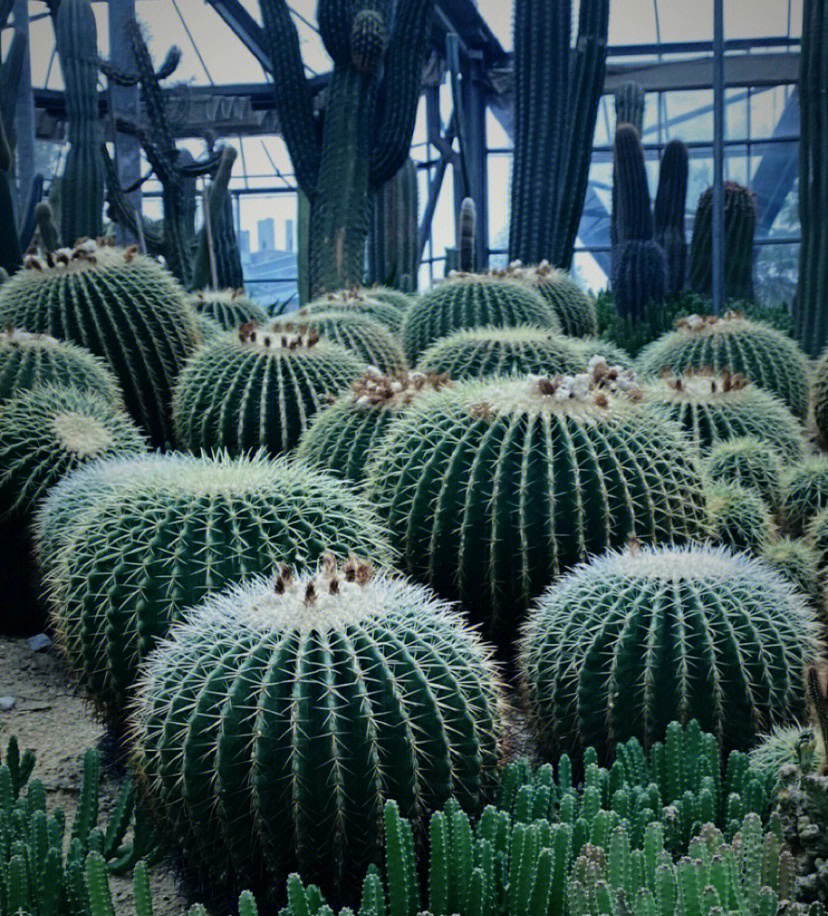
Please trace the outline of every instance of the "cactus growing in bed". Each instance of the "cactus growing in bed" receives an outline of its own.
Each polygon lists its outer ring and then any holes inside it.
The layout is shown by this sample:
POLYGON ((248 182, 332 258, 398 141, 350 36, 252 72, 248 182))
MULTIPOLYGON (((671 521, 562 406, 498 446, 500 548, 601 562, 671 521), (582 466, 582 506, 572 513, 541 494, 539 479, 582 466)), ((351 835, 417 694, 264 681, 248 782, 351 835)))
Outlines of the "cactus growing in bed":
POLYGON ((314 415, 364 371, 365 365, 354 354, 335 344, 320 340, 317 333, 298 325, 276 330, 261 329, 251 324, 201 345, 179 376, 173 399, 173 411, 177 441, 181 447, 208 454, 220 449, 236 454, 255 451, 262 446, 274 455, 292 449, 314 415))
POLYGON ((457 331, 475 328, 507 328, 531 326, 560 331, 560 323, 552 308, 540 295, 522 283, 494 276, 470 274, 455 274, 421 296, 409 309, 401 333, 401 337, 406 357, 411 365, 415 365, 421 354, 436 341, 457 331))
POLYGON ((742 374, 725 372, 690 371, 678 376, 668 375, 647 385, 647 396, 654 409, 678 423, 695 446, 704 453, 718 443, 747 436, 757 439, 776 452, 785 461, 799 461, 804 455, 805 442, 802 427, 779 399, 748 382, 742 374))
POLYGON ((97 500, 87 499, 71 532, 57 530, 57 554, 46 569, 46 588, 59 641, 70 663, 105 712, 118 719, 125 714, 123 702, 134 681, 139 663, 185 609, 199 603, 209 593, 249 576, 270 571, 282 562, 308 567, 326 550, 344 558, 354 551, 387 566, 394 560, 386 535, 369 507, 338 480, 280 459, 269 460, 261 454, 251 459, 203 458, 175 454, 119 463, 120 486, 106 480, 97 500))
POLYGON ((320 0, 317 7, 318 31, 334 65, 328 89, 324 122, 318 123, 301 56, 298 34, 286 0, 260 0, 265 46, 271 62, 277 114, 299 186, 309 201, 308 256, 311 298, 363 281, 365 244, 370 220, 371 195, 396 175, 409 156, 435 0, 409 0, 341 3, 336 0, 320 0))
POLYGON ((709 546, 632 547, 621 553, 612 551, 580 566, 553 585, 536 601, 521 638, 520 665, 533 721, 545 750, 557 755, 564 752, 579 758, 587 747, 595 747, 601 760, 609 761, 614 745, 635 736, 646 747, 663 738, 670 720, 696 718, 704 730, 714 733, 725 750, 747 750, 765 728, 790 722, 805 714, 804 669, 818 653, 817 625, 805 598, 782 576, 748 556, 709 546))
POLYGON ((360 484, 364 481, 367 462, 394 418, 407 408, 421 395, 438 390, 450 384, 448 377, 442 374, 406 373, 399 376, 385 376, 373 367, 351 385, 351 389, 318 415, 300 441, 296 457, 335 476, 360 484))
POLYGON ((655 340, 640 352, 637 362, 638 370, 645 376, 658 376, 666 370, 676 373, 709 367, 716 371, 729 370, 743 375, 757 385, 777 395, 800 420, 806 416, 809 396, 808 370, 805 358, 794 342, 783 334, 763 324, 751 321, 736 312, 728 312, 723 317, 691 315, 678 321, 676 329, 655 340))
POLYGON ((712 481, 722 483, 734 483, 756 492, 773 511, 780 505, 781 492, 782 463, 778 452, 757 436, 750 435, 733 438, 728 437, 711 448, 705 463, 705 471, 712 481))
POLYGON ((666 145, 661 161, 658 188, 654 206, 654 241, 664 250, 667 261, 667 283, 666 292, 669 297, 677 297, 685 286, 688 245, 686 239, 685 218, 689 163, 689 154, 686 145, 679 140, 672 140, 666 145))
POLYGON ((526 268, 518 264, 511 264, 505 273, 508 277, 522 281, 534 287, 552 307, 558 317, 563 334, 575 337, 585 337, 594 336, 597 332, 597 323, 595 305, 591 297, 585 293, 568 273, 554 268, 546 261, 536 267, 526 268))
POLYGON ((828 443, 828 350, 826 350, 815 364, 813 375, 812 396, 813 400, 815 424, 824 442, 828 443))
POLYGON ((708 489, 708 512, 711 541, 731 548, 737 551, 743 551, 758 555, 772 544, 776 529, 768 506, 756 492, 732 483, 714 483, 708 489))
POLYGON ((246 296, 242 288, 217 290, 205 289, 187 296, 187 301, 199 315, 207 317, 216 323, 221 330, 228 331, 237 330, 241 325, 249 323, 266 324, 268 317, 264 309, 246 296))
POLYGON ((766 564, 786 577, 805 595, 810 599, 814 607, 820 607, 822 590, 819 575, 820 553, 804 539, 784 537, 765 547, 761 552, 760 557, 766 564))
POLYGON ((703 537, 706 530, 703 484, 693 455, 677 427, 640 402, 641 392, 628 374, 599 361, 590 373, 574 377, 494 379, 464 382, 416 402, 390 426, 368 469, 368 494, 387 523, 406 570, 448 597, 458 599, 506 653, 527 604, 556 576, 588 555, 638 536, 643 540, 680 540, 703 537))
POLYGON ((828 457, 820 455, 806 458, 798 464, 788 469, 783 476, 780 512, 783 521, 789 530, 796 534, 801 534, 818 515, 823 510, 828 508, 828 457))
POLYGON ((296 317, 322 312, 341 311, 348 314, 354 314, 366 317, 382 325, 395 336, 399 334, 411 300, 407 296, 401 301, 390 301, 388 297, 389 290, 354 288, 327 293, 300 309, 296 317))
POLYGON ((416 290, 419 261, 418 223, 419 217, 418 182, 417 169, 410 156, 397 173, 375 192, 373 203, 373 217, 368 248, 369 275, 373 283, 377 283, 408 292, 416 290))
POLYGON ((343 566, 327 555, 316 572, 298 574, 287 565, 274 574, 207 598, 161 643, 143 667, 131 723, 138 773, 161 829, 184 858, 214 883, 277 887, 295 867, 334 895, 346 894, 382 848, 381 820, 384 803, 392 798, 420 831, 428 815, 452 797, 460 807, 476 814, 493 789, 499 755, 500 691, 490 652, 450 606, 425 589, 352 558, 343 566))
POLYGON ((104 360, 120 385, 127 410, 149 435, 153 445, 162 446, 173 440, 170 407, 173 382, 200 338, 195 317, 185 302, 182 290, 164 269, 132 248, 125 250, 88 241, 73 249, 60 249, 46 261, 29 255, 23 269, 0 288, 0 326, 24 328, 32 333, 49 334, 81 345, 104 360))

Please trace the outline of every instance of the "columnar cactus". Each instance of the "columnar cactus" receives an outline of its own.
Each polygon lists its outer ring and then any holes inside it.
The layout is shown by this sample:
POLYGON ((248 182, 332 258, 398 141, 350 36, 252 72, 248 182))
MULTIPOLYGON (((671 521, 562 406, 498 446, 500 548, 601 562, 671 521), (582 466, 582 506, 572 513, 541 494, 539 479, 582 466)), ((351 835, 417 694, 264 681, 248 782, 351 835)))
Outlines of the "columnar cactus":
POLYGON ((515 70, 515 145, 511 194, 510 259, 533 265, 545 260, 563 269, 569 269, 584 202, 596 120, 604 81, 610 0, 579 4, 577 38, 572 36, 573 12, 571 0, 516 0, 514 23, 515 70))
POLYGON ((642 87, 636 83, 631 81, 623 84, 615 91, 614 100, 617 125, 626 124, 633 126, 640 137, 642 135, 646 96, 642 87))
POLYGON ((410 156, 399 171, 375 193, 373 203, 373 220, 368 248, 369 264, 369 274, 373 282, 406 291, 416 291, 420 252, 418 238, 419 202, 417 169, 410 156))
POLYGON ((680 320, 675 331, 667 333, 642 350, 637 361, 638 370, 644 375, 656 376, 667 370, 676 373, 709 367, 718 372, 726 369, 745 376, 757 385, 777 395, 800 420, 806 416, 809 396, 808 371, 804 355, 791 339, 767 326, 752 322, 733 311, 721 317, 692 315, 680 320))
POLYGON ((293 449, 313 416, 364 371, 366 365, 340 346, 320 340, 317 334, 300 327, 274 331, 243 324, 235 334, 225 334, 202 345, 187 364, 179 377, 173 397, 173 411, 177 441, 181 447, 208 454, 220 449, 236 455, 265 448, 273 455, 293 449))
POLYGON ((525 268, 517 264, 510 265, 505 275, 511 278, 523 281, 534 287, 555 311, 564 334, 575 337, 594 336, 597 332, 597 323, 595 305, 591 297, 585 293, 568 273, 554 268, 547 262, 542 262, 539 266, 532 268, 525 268))
POLYGON ((828 351, 825 351, 817 362, 814 369, 812 393, 814 409, 814 417, 817 428, 824 442, 828 443, 828 351))
MULTIPOLYGON (((749 189, 734 182, 726 182, 724 188, 725 214, 724 262, 725 280, 725 294, 728 298, 749 300, 753 298, 753 274, 754 240, 756 225, 756 209, 755 196, 749 189)), ((712 295, 712 230, 713 188, 708 188, 700 197, 695 218, 689 256, 688 277, 689 285, 694 292, 707 296, 712 295)))
POLYGON ((114 406, 122 406, 122 396, 113 377, 102 360, 94 356, 82 347, 54 338, 47 334, 33 334, 13 328, 0 332, 0 404, 21 393, 35 387, 52 384, 95 393, 114 406))
POLYGON ((265 45, 271 60, 276 109, 298 183, 310 205, 308 241, 311 297, 362 282, 371 195, 399 172, 409 156, 430 29, 434 0, 381 0, 372 3, 320 0, 317 10, 320 36, 335 65, 327 92, 326 114, 321 129, 315 118, 310 88, 304 72, 297 31, 286 0, 260 0, 265 45))
POLYGON ((407 313, 401 334, 405 355, 411 365, 415 365, 421 354, 437 340, 460 330, 475 328, 508 328, 530 326, 560 331, 560 323, 551 306, 536 292, 513 280, 474 274, 456 274, 418 298, 407 313))
POLYGON ((97 85, 98 67, 97 30, 90 0, 67 0, 59 5, 55 25, 56 48, 63 77, 67 114, 67 128, 69 148, 60 182, 61 204, 61 236, 65 244, 72 245, 77 239, 101 236, 103 228, 104 172, 100 149, 101 139, 99 130, 97 85))
POLYGON ((329 555, 316 574, 296 574, 287 565, 272 579, 261 578, 207 599, 154 652, 143 669, 132 721, 137 770, 155 815, 176 850, 213 884, 277 886, 296 868, 331 894, 349 893, 382 848, 383 804, 393 798, 422 834, 428 815, 452 797, 472 814, 479 810, 494 786, 499 753, 500 702, 497 675, 488 650, 450 607, 423 588, 384 574, 376 575, 368 564, 352 558, 342 567, 329 555))
POLYGON ((684 287, 685 283, 688 245, 686 239, 685 218, 689 163, 688 148, 679 140, 672 140, 665 147, 661 162, 658 187, 654 208, 654 240, 664 250, 667 261, 667 296, 676 297, 684 287))
POLYGON ((394 297, 397 301, 391 301, 388 297, 389 292, 393 298, 393 291, 378 289, 364 289, 356 287, 349 290, 343 290, 328 293, 299 310, 298 316, 322 312, 339 311, 369 318, 379 323, 396 336, 401 329, 404 319, 412 300, 407 297, 400 298, 394 297))
POLYGON ((748 436, 758 439, 788 462, 800 460, 804 454, 805 441, 801 426, 784 405, 771 394, 749 383, 744 376, 726 371, 720 373, 691 371, 679 376, 667 376, 646 386, 647 396, 654 409, 678 423, 697 449, 704 453, 719 443, 748 436))
POLYGON ((828 457, 822 455, 807 458, 797 465, 788 469, 782 479, 782 492, 780 510, 781 517, 789 530, 796 534, 802 533, 812 520, 824 509, 828 507, 828 457))
POLYGON ((118 466, 122 475, 119 487, 108 484, 98 498, 87 502, 70 534, 58 535, 58 551, 46 571, 46 585, 59 642, 69 661, 105 713, 117 720, 125 714, 124 702, 133 685, 139 663, 185 609, 199 603, 209 593, 250 576, 272 570, 281 562, 308 567, 326 550, 344 558, 354 551, 387 566, 393 559, 387 538, 369 507, 338 480, 281 460, 270 461, 260 454, 252 459, 202 458, 180 455, 158 455, 118 466))
POLYGON ((758 555, 773 542, 775 527, 768 506, 756 492, 732 483, 713 483, 708 490, 708 511, 711 541, 729 547, 736 551, 744 551, 758 555))
POLYGON ((387 523, 408 572, 432 585, 441 594, 459 600, 506 653, 525 607, 553 578, 588 555, 623 543, 631 536, 654 541, 702 537, 706 530, 703 484, 693 455, 677 427, 640 402, 641 393, 628 374, 600 362, 587 374, 574 377, 498 379, 463 383, 417 401, 390 426, 368 469, 368 494, 387 523))
POLYGON ((187 296, 187 301, 199 314, 213 320, 223 331, 236 331, 241 325, 249 323, 265 324, 268 320, 268 316, 264 309, 246 296, 242 288, 213 290, 205 289, 187 296))
POLYGON ((522 634, 520 663, 530 709, 544 748, 556 756, 565 752, 580 758, 586 748, 595 747, 601 760, 608 761, 616 743, 635 737, 647 747, 664 737, 669 721, 697 719, 704 730, 716 735, 724 749, 748 750, 762 730, 805 715, 804 668, 818 652, 816 621, 803 596, 790 583, 760 562, 721 547, 633 547, 622 553, 610 552, 577 568, 553 585, 536 603, 522 634))
POLYGON ((172 383, 200 338, 195 317, 177 283, 164 269, 132 248, 125 250, 86 242, 72 250, 60 249, 52 259, 51 266, 33 255, 27 258, 24 269, 0 287, 0 326, 25 328, 32 333, 48 334, 80 344, 105 360, 121 387, 127 410, 149 435, 153 445, 162 446, 173 440, 170 407, 172 383))
POLYGON ((821 595, 822 591, 819 576, 820 559, 818 551, 803 539, 783 537, 774 543, 768 545, 761 551, 760 558, 769 566, 788 578, 812 603, 813 607, 820 607, 822 600, 821 595))
POLYGON ((706 475, 713 481, 720 483, 736 484, 756 492, 773 511, 778 508, 781 498, 782 463, 778 452, 759 436, 750 435, 724 439, 711 448, 705 464, 706 475))
POLYGON ((385 376, 375 369, 371 369, 353 383, 350 390, 318 415, 300 441, 296 457, 333 475, 361 484, 364 480, 367 463, 394 418, 411 405, 415 399, 426 393, 438 390, 450 384, 449 378, 442 374, 407 373, 400 376, 385 376))
POLYGON ((398 374, 405 371, 407 364, 400 345, 387 327, 359 312, 345 309, 319 310, 308 311, 303 309, 296 313, 270 321, 267 327, 274 333, 308 332, 319 336, 323 341, 346 349, 362 362, 377 367, 380 371, 391 374, 398 374))

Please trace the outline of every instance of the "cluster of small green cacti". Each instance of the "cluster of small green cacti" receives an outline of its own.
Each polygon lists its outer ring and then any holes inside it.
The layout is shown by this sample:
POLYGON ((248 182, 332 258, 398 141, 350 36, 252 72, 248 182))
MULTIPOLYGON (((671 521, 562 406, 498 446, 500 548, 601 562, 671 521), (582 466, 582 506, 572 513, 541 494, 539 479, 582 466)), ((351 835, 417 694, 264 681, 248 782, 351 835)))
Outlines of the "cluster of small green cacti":
POLYGON ((375 369, 371 369, 352 384, 351 389, 318 415, 300 441, 296 454, 296 459, 359 485, 364 482, 368 461, 394 418, 407 408, 422 394, 440 389, 450 384, 449 378, 443 374, 409 373, 398 376, 386 376, 375 369))
POLYGON ((130 869, 139 859, 152 860, 157 850, 154 832, 144 808, 137 803, 133 785, 127 780, 123 785, 107 824, 99 828, 100 754, 92 748, 86 751, 76 813, 71 825, 67 825, 62 809, 47 810, 45 788, 39 780, 30 778, 35 765, 34 755, 29 751, 21 756, 15 737, 10 737, 4 760, 0 761, 0 916, 18 916, 21 912, 46 916, 104 916, 108 911, 96 909, 86 879, 85 866, 91 854, 100 862, 99 875, 105 885, 108 872, 118 873, 130 869))
POLYGON ((348 387, 367 367, 355 354, 328 340, 320 340, 317 331, 290 323, 279 329, 263 329, 251 324, 243 325, 233 334, 224 334, 198 348, 179 376, 173 396, 173 417, 178 445, 196 453, 211 454, 219 449, 235 455, 248 453, 263 447, 275 455, 294 448, 315 414, 334 397, 348 387))
POLYGON ((776 510, 780 504, 781 494, 782 462, 777 451, 759 436, 747 435, 725 438, 712 446, 706 458, 704 468, 709 479, 715 483, 735 484, 756 492, 767 504, 770 509, 776 510))
POLYGON ((153 445, 162 446, 172 441, 171 399, 173 382, 200 339, 195 317, 177 283, 160 265, 138 254, 137 248, 121 249, 89 240, 71 249, 60 249, 44 261, 35 256, 27 256, 23 269, 0 288, 0 326, 22 328, 34 333, 49 334, 86 347, 92 353, 104 359, 120 385, 128 411, 149 435, 153 445))
POLYGON ((489 275, 455 274, 417 299, 407 313, 401 333, 404 352, 410 364, 415 365, 423 352, 436 341, 457 331, 474 328, 508 328, 528 326, 560 331, 560 323, 552 307, 535 291, 522 282, 489 275))
POLYGON ((690 369, 677 376, 667 374, 646 386, 647 400, 658 413, 677 422, 697 450, 704 454, 719 443, 746 437, 757 439, 787 462, 803 460, 805 443, 802 427, 782 402, 768 392, 750 383, 745 376, 726 369, 720 372, 690 369))
POLYGON ((703 484, 691 447, 684 441, 678 427, 656 415, 645 403, 632 375, 597 359, 588 372, 577 376, 499 378, 461 383, 416 402, 391 424, 368 469, 368 495, 387 524, 408 573, 432 585, 443 596, 459 599, 501 649, 508 652, 523 611, 556 575, 590 555, 624 543, 633 535, 645 541, 677 541, 703 537, 706 530, 703 484))
POLYGON ((393 291, 378 289, 367 289, 356 287, 351 289, 328 293, 310 303, 298 312, 295 318, 300 319, 307 315, 342 311, 350 315, 357 315, 368 318, 380 324, 395 336, 399 334, 406 314, 412 300, 393 291))
POLYGON ((781 485, 780 517, 787 529, 795 534, 802 534, 808 526, 828 504, 828 457, 820 455, 808 457, 789 469, 783 474, 781 485))
POLYGON ((773 544, 776 531, 774 521, 767 505, 759 494, 736 483, 712 483, 707 491, 710 538, 714 543, 724 545, 736 551, 743 551, 755 554, 763 552, 773 544))
POLYGON ((711 546, 633 547, 622 553, 611 552, 580 566, 552 585, 534 605, 520 643, 520 666, 530 711, 543 746, 551 755, 566 752, 578 758, 591 745, 605 761, 610 758, 613 744, 634 736, 647 746, 662 738, 670 720, 698 718, 704 728, 716 734, 724 749, 748 750, 763 728, 801 718, 806 710, 802 671, 817 655, 817 627, 813 611, 791 583, 753 558, 711 546))
POLYGON ((212 320, 224 331, 232 331, 247 323, 265 324, 268 320, 268 316, 264 309, 247 297, 243 289, 205 289, 187 296, 187 301, 195 309, 198 314, 212 320))
MULTIPOLYGON (((376 366, 380 371, 391 374, 399 374, 407 368, 406 359, 396 338, 386 326, 364 314, 344 308, 327 310, 303 309, 287 316, 270 320, 267 329, 277 334, 283 332, 313 333, 326 342, 337 345, 349 351, 365 365, 376 366)), ((395 309, 384 303, 376 303, 378 307, 395 309)))
POLYGON ((820 569, 820 556, 817 550, 804 539, 796 538, 782 537, 763 548, 760 554, 760 559, 769 566, 785 576, 796 585, 799 590, 810 599, 814 607, 820 607, 822 603, 822 590, 819 573, 820 569))
POLYGON ((750 321, 735 312, 728 312, 722 317, 693 315, 679 320, 676 330, 663 336, 642 350, 637 361, 638 370, 645 376, 658 376, 666 370, 679 374, 691 369, 711 368, 717 372, 727 369, 743 375, 755 384, 778 396, 800 420, 807 414, 809 395, 808 372, 804 355, 790 338, 768 327, 750 321))
POLYGON ((569 273, 552 267, 546 260, 536 267, 527 268, 518 262, 513 263, 504 271, 497 274, 526 283, 538 291, 553 309, 558 317, 563 334, 574 337, 593 336, 597 333, 597 324, 594 300, 581 289, 569 273))
POLYGON ((452 797, 459 808, 476 814, 494 789, 499 758, 501 698, 497 672, 487 648, 451 607, 428 591, 352 557, 343 566, 326 554, 316 572, 297 573, 285 564, 274 578, 258 578, 207 599, 158 646, 141 671, 131 722, 136 767, 159 826, 186 861, 216 884, 277 887, 295 867, 336 895, 343 893, 379 853, 381 838, 376 828, 386 801, 392 798, 420 829, 426 817, 452 797))
POLYGON ((370 508, 338 480, 280 459, 268 460, 262 453, 250 459, 200 458, 180 454, 143 456, 132 462, 119 459, 110 473, 105 462, 80 470, 50 496, 36 519, 35 540, 45 546, 44 578, 59 642, 69 661, 105 712, 117 719, 124 714, 124 701, 132 688, 138 664, 184 610, 199 603, 207 593, 251 575, 267 572, 283 561, 302 567, 312 565, 325 550, 344 557, 354 551, 389 566, 394 561, 384 533, 370 508), (70 510, 60 505, 68 495, 70 510))

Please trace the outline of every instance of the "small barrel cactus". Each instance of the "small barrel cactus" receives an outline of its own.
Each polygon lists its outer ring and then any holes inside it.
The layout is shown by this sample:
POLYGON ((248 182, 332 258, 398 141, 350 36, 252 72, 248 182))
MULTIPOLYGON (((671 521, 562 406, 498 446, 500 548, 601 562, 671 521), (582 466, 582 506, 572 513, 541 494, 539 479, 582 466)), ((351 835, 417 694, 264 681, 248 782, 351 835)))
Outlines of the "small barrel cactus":
POLYGON ((267 322, 268 316, 265 310, 246 296, 243 289, 227 289, 219 290, 205 289, 189 295, 186 299, 199 315, 212 319, 222 330, 229 331, 237 329, 240 325, 252 322, 263 324, 267 322))
POLYGON ((304 309, 290 317, 277 319, 268 326, 274 332, 308 331, 316 334, 325 341, 338 345, 350 351, 365 364, 377 367, 382 373, 397 374, 406 371, 406 361, 399 344, 387 328, 367 316, 342 310, 319 311, 311 313, 304 309))
POLYGON ((432 585, 440 594, 460 600, 506 654, 527 604, 559 573, 596 552, 624 543, 631 535, 650 540, 698 538, 706 533, 704 487, 693 455, 677 427, 640 402, 641 392, 628 374, 598 362, 590 374, 552 379, 532 377, 466 382, 419 400, 391 424, 368 469, 368 494, 386 521, 408 572, 432 585))
POLYGON ((751 322, 733 311, 722 317, 693 315, 679 320, 675 331, 667 333, 643 349, 636 364, 643 375, 658 376, 666 370, 679 374, 688 370, 710 367, 716 371, 727 369, 745 376, 757 385, 777 395, 799 419, 804 419, 807 412, 809 395, 808 374, 805 358, 794 342, 783 334, 763 324, 751 322))
POLYGON ((815 423, 824 443, 828 443, 828 351, 825 351, 816 363, 813 375, 813 387, 812 391, 815 423))
POLYGON ((224 334, 200 347, 181 373, 174 393, 173 410, 177 440, 181 446, 192 451, 209 453, 222 448, 235 455, 265 447, 273 455, 293 449, 315 413, 349 385, 366 368, 354 354, 334 344, 319 340, 317 333, 303 328, 279 331, 263 330, 252 325, 243 325, 234 334, 224 334))
POLYGON ((410 364, 415 365, 423 352, 438 339, 464 329, 489 327, 500 328, 531 326, 561 331, 560 323, 553 309, 539 294, 522 283, 493 276, 470 274, 453 274, 448 279, 420 297, 408 311, 401 333, 405 354, 410 364))
POLYGON ((122 704, 133 683, 139 662, 186 608, 199 603, 207 593, 285 562, 307 567, 327 550, 343 557, 355 552, 388 566, 393 561, 387 538, 370 508, 338 480, 306 470, 283 459, 268 460, 261 454, 251 459, 203 458, 173 454, 121 465, 122 483, 88 502, 70 535, 57 538, 62 545, 47 572, 46 583, 58 637, 69 661, 106 713, 116 717, 123 714, 122 704))
POLYGON ((351 390, 319 414, 301 440, 296 453, 297 460, 304 461, 331 474, 359 484, 363 483, 367 464, 371 455, 393 419, 412 404, 422 394, 440 389, 451 383, 447 376, 414 373, 397 376, 385 376, 373 369, 353 383, 351 390))
POLYGON ((222 334, 224 330, 215 320, 200 312, 196 312, 196 321, 202 342, 212 341, 222 334))
POLYGON ((821 587, 819 577, 820 556, 817 550, 803 539, 783 537, 763 549, 760 556, 765 563, 786 577, 810 599, 814 607, 821 606, 821 587))
POLYGON ((712 447, 705 463, 705 469, 708 476, 714 482, 739 485, 754 491, 774 510, 779 506, 781 495, 782 464, 777 452, 758 437, 752 436, 745 436, 722 441, 712 447))
POLYGON ((92 392, 56 386, 43 386, 24 392, 5 403, 0 411, 0 510, 27 517, 49 488, 79 464, 97 458, 140 453, 146 450, 145 440, 130 418, 107 400, 92 392))
POLYGON ((802 774, 820 773, 826 761, 826 754, 819 731, 803 725, 796 724, 775 727, 769 734, 763 736, 754 748, 750 751, 749 760, 752 769, 770 778, 778 776, 780 769, 786 766, 795 766, 802 774))
POLYGON ((569 273, 552 267, 546 260, 536 267, 526 268, 518 263, 511 265, 504 274, 510 278, 521 281, 535 288, 554 310, 559 320, 563 333, 572 337, 594 336, 597 332, 597 321, 595 305, 593 299, 583 291, 569 273))
POLYGON ((356 558, 341 566, 327 556, 316 574, 298 574, 285 566, 274 580, 261 578, 206 599, 158 647, 144 665, 132 722, 137 770, 157 820, 179 853, 214 884, 280 887, 289 872, 297 869, 332 895, 347 893, 382 852, 384 802, 392 798, 421 831, 430 815, 452 797, 469 813, 478 811, 494 786, 499 753, 500 699, 497 676, 488 650, 452 609, 424 588, 374 571, 356 558))
POLYGON ((366 317, 382 325, 395 336, 399 334, 407 311, 412 300, 403 294, 391 290, 354 288, 324 295, 301 309, 299 315, 325 313, 336 311, 359 315, 366 317))
POLYGON ((813 613, 800 593, 780 575, 745 555, 709 546, 632 547, 625 552, 610 552, 578 567, 548 589, 535 605, 522 635, 520 665, 531 712, 545 750, 557 756, 564 752, 580 757, 587 747, 595 747, 601 760, 609 764, 614 746, 635 736, 647 747, 663 738, 670 721, 697 719, 703 730, 715 734, 725 750, 748 750, 764 728, 787 723, 805 714, 804 668, 818 652, 817 631, 813 613))
POLYGON ((746 489, 736 484, 715 483, 711 485, 708 491, 708 511, 711 541, 737 550, 758 554, 770 545, 775 533, 775 527, 769 508, 762 498, 754 491, 746 489))
POLYGON ((584 337, 582 338, 569 338, 568 342, 581 356, 585 366, 589 364, 597 355, 610 365, 618 366, 628 369, 634 369, 634 359, 621 347, 612 342, 601 337, 584 337))
POLYGON ((0 288, 0 327, 22 327, 33 333, 46 333, 83 346, 106 362, 122 389, 127 410, 149 435, 153 445, 164 446, 172 442, 171 388, 185 361, 198 344, 199 334, 194 313, 186 304, 184 293, 172 276, 158 264, 138 254, 137 248, 120 249, 86 240, 74 249, 60 249, 44 261, 34 256, 27 257, 23 269, 0 288))
POLYGON ((0 403, 37 386, 52 384, 95 393, 114 406, 122 406, 122 397, 115 380, 103 361, 79 346, 54 338, 47 334, 32 334, 16 328, 0 332, 0 403))
POLYGON ((380 285, 375 285, 366 289, 365 292, 370 298, 393 305, 394 305, 403 317, 412 304, 416 296, 391 287, 380 285))
POLYGON ((752 384, 743 376, 726 371, 719 373, 706 371, 690 372, 675 377, 667 376, 647 386, 647 397, 654 409, 677 422, 697 448, 705 453, 718 443, 747 436, 757 439, 773 449, 786 461, 800 461, 804 454, 805 442, 802 428, 786 407, 777 398, 752 384))
POLYGON ((481 328, 460 331, 438 340, 421 355, 417 368, 422 372, 447 375, 454 380, 481 378, 492 375, 526 374, 545 375, 571 374, 586 370, 586 361, 582 352, 568 339, 555 332, 538 328, 520 327, 503 329, 481 328))
POLYGON ((780 513, 782 519, 788 530, 797 535, 802 533, 819 513, 828 506, 828 456, 814 456, 807 458, 783 474, 780 513))

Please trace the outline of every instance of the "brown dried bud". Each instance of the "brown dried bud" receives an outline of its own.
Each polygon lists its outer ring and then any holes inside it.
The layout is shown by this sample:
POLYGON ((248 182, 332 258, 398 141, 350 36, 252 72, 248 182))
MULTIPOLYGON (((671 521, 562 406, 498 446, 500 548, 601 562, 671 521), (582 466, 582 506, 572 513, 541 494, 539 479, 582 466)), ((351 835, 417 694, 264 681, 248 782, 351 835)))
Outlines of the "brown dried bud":
POLYGON ((315 603, 317 597, 315 585, 313 581, 310 581, 306 584, 304 602, 307 606, 315 603))
POLYGON ((558 378, 543 378, 537 381, 537 390, 539 394, 546 396, 554 395, 560 384, 558 378))
POLYGON ((607 408, 609 404, 609 400, 607 395, 604 391, 599 391, 595 393, 594 401, 595 405, 601 408, 607 408))
POLYGON ((274 580, 274 589, 275 593, 280 595, 285 592, 286 586, 284 580, 280 575, 274 580))
POLYGON ((345 580, 349 582, 354 582, 356 578, 359 561, 356 557, 352 555, 348 559, 343 568, 345 580))
POLYGON ((138 245, 132 245, 127 247, 124 253, 124 258, 127 263, 130 263, 135 257, 139 255, 140 251, 138 245))
POLYGON ((289 585, 293 579, 293 571, 291 567, 287 564, 283 564, 280 569, 280 576, 284 581, 285 585, 289 585))
POLYGON ((374 574, 372 566, 368 563, 362 562, 357 565, 356 576, 356 580, 357 584, 364 586, 372 580, 374 574))
POLYGON ((338 577, 334 576, 329 579, 328 585, 328 589, 330 594, 335 595, 339 593, 339 582, 338 577))

